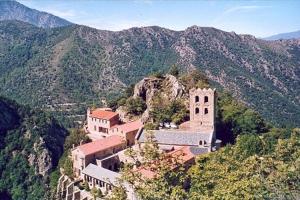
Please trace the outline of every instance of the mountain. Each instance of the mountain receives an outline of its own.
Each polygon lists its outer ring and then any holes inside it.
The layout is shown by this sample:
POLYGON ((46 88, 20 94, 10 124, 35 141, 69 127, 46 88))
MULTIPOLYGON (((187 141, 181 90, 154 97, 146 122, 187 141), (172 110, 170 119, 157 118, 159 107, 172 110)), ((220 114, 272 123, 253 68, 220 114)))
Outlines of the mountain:
POLYGON ((53 15, 45 12, 41 12, 37 10, 29 8, 13 0, 3 0, 1 1, 0 2, 0 20, 17 20, 25 22, 27 22, 36 26, 46 28, 58 27, 70 25, 73 23, 53 15))
POLYGON ((286 33, 283 33, 271 36, 264 38, 266 40, 272 40, 287 39, 299 39, 300 37, 300 30, 298 31, 286 33))
POLYGON ((88 104, 98 103, 102 98, 114 96, 127 86, 137 82, 145 76, 159 71, 167 73, 171 65, 176 64, 182 72, 198 69, 205 73, 215 87, 231 91, 233 95, 253 108, 271 122, 277 125, 291 125, 296 126, 300 124, 300 89, 299 85, 300 75, 300 40, 269 41, 261 40, 249 35, 238 35, 232 32, 226 32, 213 28, 192 26, 183 31, 175 31, 155 26, 151 27, 136 28, 115 32, 99 30, 79 25, 75 25, 50 29, 42 29, 23 22, 13 21, 1 21, 0 26, 0 94, 7 96, 19 102, 46 109, 63 111, 64 114, 75 108, 80 108, 81 115, 88 104))
POLYGON ((65 137, 67 133, 65 129, 58 124, 55 120, 44 113, 40 111, 27 108, 19 105, 12 101, 2 97, 0 97, 0 181, 0 199, 48 199, 49 195, 49 175, 57 165, 59 159, 63 152, 63 146, 65 137))

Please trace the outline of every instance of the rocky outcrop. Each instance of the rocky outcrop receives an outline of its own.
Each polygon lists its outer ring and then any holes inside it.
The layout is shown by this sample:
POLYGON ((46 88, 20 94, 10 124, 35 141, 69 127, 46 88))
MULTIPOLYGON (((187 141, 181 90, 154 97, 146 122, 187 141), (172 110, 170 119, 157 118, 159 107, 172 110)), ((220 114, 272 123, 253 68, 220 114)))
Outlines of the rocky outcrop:
POLYGON ((155 94, 161 87, 163 79, 158 78, 154 77, 147 77, 145 78, 144 78, 139 82, 135 85, 134 89, 134 93, 133 98, 140 97, 148 104, 146 105, 150 105, 151 100, 155 94))
POLYGON ((38 174, 39 174, 43 176, 47 175, 53 167, 52 162, 52 158, 47 148, 45 148, 45 143, 44 139, 40 137, 39 142, 35 142, 33 147, 34 153, 31 153, 28 157, 28 159, 29 165, 34 167, 36 176, 38 174))
POLYGON ((145 101, 147 105, 147 109, 144 112, 142 116, 142 121, 146 122, 149 118, 149 112, 151 111, 152 107, 153 98, 159 93, 161 95, 168 101, 172 101, 178 98, 182 98, 185 95, 187 95, 184 85, 180 83, 178 79, 175 76, 167 74, 165 77, 161 78, 152 77, 148 77, 143 79, 135 85, 134 89, 134 93, 133 97, 135 98, 140 97, 145 101))

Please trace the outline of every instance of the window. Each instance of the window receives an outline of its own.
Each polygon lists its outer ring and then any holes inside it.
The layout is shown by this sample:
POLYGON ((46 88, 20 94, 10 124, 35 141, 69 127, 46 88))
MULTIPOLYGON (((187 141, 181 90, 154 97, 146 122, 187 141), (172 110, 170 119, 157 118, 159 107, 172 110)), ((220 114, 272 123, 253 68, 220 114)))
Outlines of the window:
POLYGON ((202 140, 200 140, 199 143, 200 146, 204 145, 203 144, 202 140))
POLYGON ((208 114, 208 108, 205 108, 204 110, 204 114, 208 114))
POLYGON ((205 96, 204 99, 204 103, 207 103, 208 101, 208 96, 205 96))
POLYGON ((195 102, 199 102, 199 96, 195 96, 195 102))
POLYGON ((96 131, 96 126, 94 126, 94 131, 96 131))
POLYGON ((196 108, 195 111, 196 114, 199 114, 199 108, 196 108))

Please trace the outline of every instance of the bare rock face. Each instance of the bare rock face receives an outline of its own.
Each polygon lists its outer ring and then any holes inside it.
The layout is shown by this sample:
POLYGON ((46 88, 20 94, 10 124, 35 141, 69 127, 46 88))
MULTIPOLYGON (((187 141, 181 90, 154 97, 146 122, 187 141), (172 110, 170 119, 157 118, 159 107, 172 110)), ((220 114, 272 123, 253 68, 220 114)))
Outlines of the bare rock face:
POLYGON ((169 101, 172 101, 178 98, 179 98, 183 97, 186 93, 185 88, 178 80, 175 76, 167 74, 164 78, 148 77, 143 79, 135 85, 134 89, 134 93, 133 97, 135 98, 140 97, 145 101, 147 105, 147 109, 145 111, 142 116, 142 121, 144 122, 148 120, 149 118, 149 114, 152 107, 153 98, 159 93, 163 96, 169 101))
POLYGON ((135 85, 134 89, 134 93, 133 97, 136 98, 136 97, 140 97, 148 104, 152 98, 156 91, 160 89, 163 79, 152 77, 146 77, 148 78, 144 78, 139 82, 135 85))
POLYGON ((119 117, 121 121, 126 123, 130 121, 130 116, 127 111, 126 108, 127 107, 121 106, 120 107, 116 109, 116 111, 119 115, 119 117))
POLYGON ((34 153, 31 153, 28 157, 28 161, 30 166, 34 166, 35 170, 35 174, 39 174, 43 176, 44 176, 49 173, 53 166, 52 163, 52 159, 49 151, 44 147, 45 143, 44 139, 40 137, 40 138, 39 142, 34 143, 34 148, 33 146, 34 153))
POLYGON ((185 87, 180 83, 176 77, 168 74, 167 76, 166 74, 166 79, 164 80, 166 88, 170 88, 169 89, 171 93, 170 96, 169 95, 170 100, 175 100, 173 99, 179 98, 183 96, 185 92, 185 87))

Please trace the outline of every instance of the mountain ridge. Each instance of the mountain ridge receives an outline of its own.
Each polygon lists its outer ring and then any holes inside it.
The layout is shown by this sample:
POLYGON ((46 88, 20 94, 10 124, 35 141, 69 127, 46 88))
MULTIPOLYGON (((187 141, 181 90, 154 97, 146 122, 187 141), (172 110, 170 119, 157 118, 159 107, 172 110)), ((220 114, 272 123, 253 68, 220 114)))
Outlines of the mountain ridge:
POLYGON ((1 21, 6 20, 17 20, 29 23, 39 27, 48 28, 58 27, 65 26, 73 24, 72 23, 66 20, 46 12, 38 11, 39 10, 29 8, 18 2, 13 0, 4 0, 0 1, 0 19, 1 21))
POLYGON ((143 77, 159 71, 166 73, 172 64, 178 65, 181 71, 190 71, 194 69, 199 69, 209 77, 216 87, 230 91, 237 97, 259 112, 270 121, 281 124, 287 122, 298 125, 297 116, 299 112, 299 71, 299 62, 300 40, 270 41, 265 41, 250 35, 239 35, 235 33, 222 31, 214 28, 190 27, 183 31, 174 31, 156 26, 139 28, 133 28, 116 32, 99 30, 85 26, 75 25, 45 30, 21 22, 11 21, 1 21, 0 26, 0 43, 2 47, 0 51, 0 71, 4 72, 0 78, 0 84, 3 89, 0 93, 22 102, 32 105, 52 108, 59 104, 72 103, 83 103, 90 104, 103 98, 109 98, 119 93, 120 89, 137 82, 143 77), (282 113, 285 113, 284 121, 281 121, 282 113))
POLYGON ((292 39, 299 39, 300 37, 300 30, 297 31, 295 31, 286 33, 282 33, 276 34, 262 39, 269 40, 276 40, 285 39, 283 40, 292 39))

